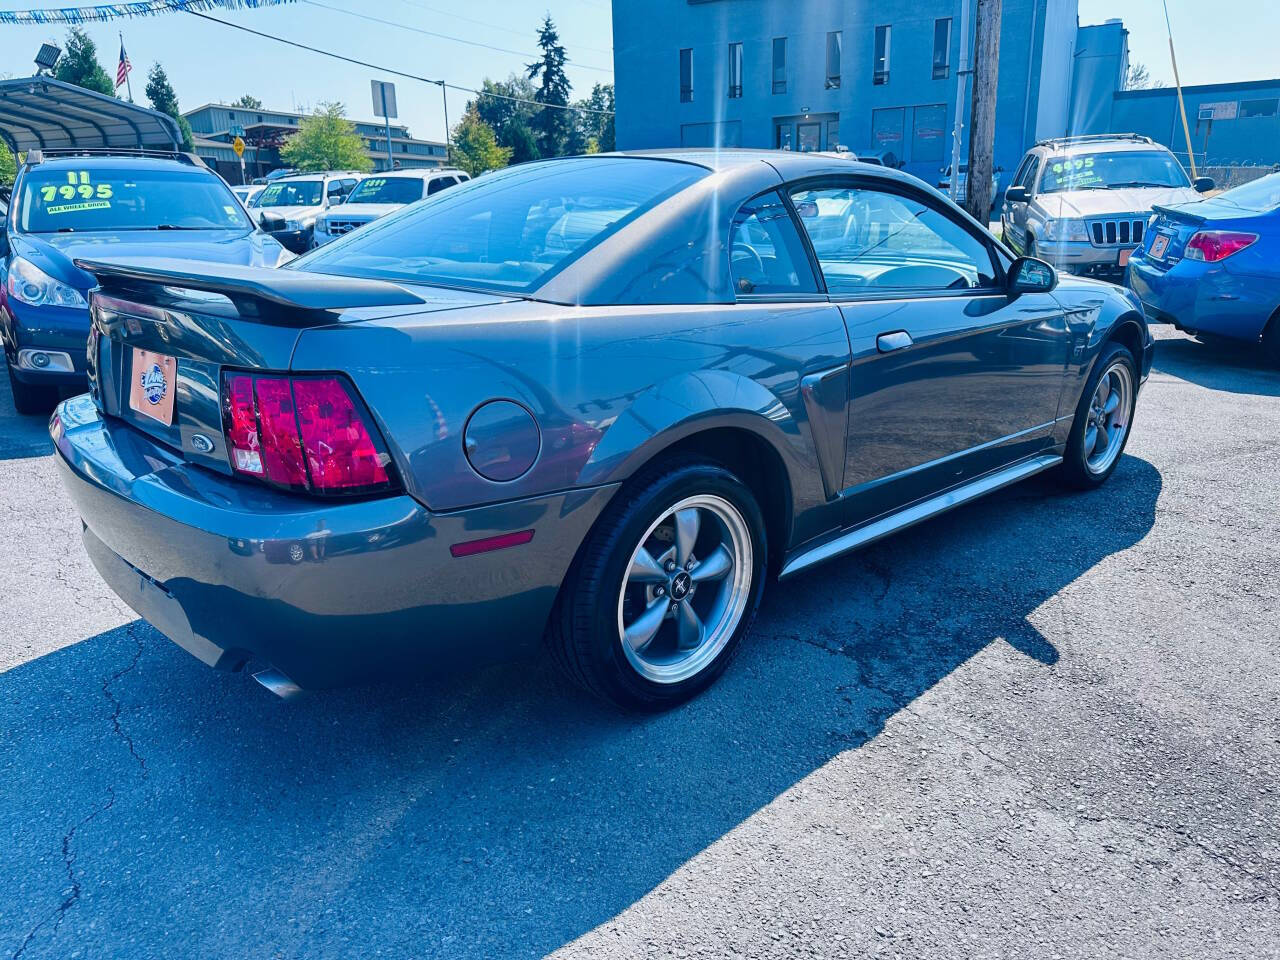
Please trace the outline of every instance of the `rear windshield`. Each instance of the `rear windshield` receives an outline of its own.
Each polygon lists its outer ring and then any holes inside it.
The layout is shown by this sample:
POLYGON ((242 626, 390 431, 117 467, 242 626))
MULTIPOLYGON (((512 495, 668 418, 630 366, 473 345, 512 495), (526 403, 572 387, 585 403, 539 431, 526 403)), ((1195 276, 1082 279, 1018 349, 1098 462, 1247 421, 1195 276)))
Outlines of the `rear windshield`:
POLYGON ((302 206, 320 206, 323 183, 319 180, 300 181, 276 182, 265 187, 256 200, 254 205, 258 207, 302 206))
POLYGON ((1038 192, 1049 193, 1076 190, 1134 188, 1178 188, 1190 186, 1186 173, 1172 154, 1164 151, 1117 151, 1051 157, 1045 163, 1038 192))
POLYGON ((709 173, 706 169, 689 164, 653 159, 611 157, 555 160, 513 167, 435 194, 425 202, 406 207, 294 261, 292 268, 355 276, 519 292, 531 290, 628 221, 709 173))
POLYGON ((347 199, 346 203, 385 203, 406 204, 422 198, 425 194, 423 180, 417 178, 397 177, 370 177, 360 182, 347 199))
POLYGON ((248 231, 252 228, 241 207, 222 180, 206 171, 179 169, 131 169, 124 167, 97 169, 87 164, 84 168, 32 168, 23 178, 19 229, 32 233, 171 229, 248 231))
POLYGON ((1241 209, 1260 213, 1280 209, 1280 173, 1268 175, 1220 194, 1216 199, 1220 201, 1225 201, 1241 209))

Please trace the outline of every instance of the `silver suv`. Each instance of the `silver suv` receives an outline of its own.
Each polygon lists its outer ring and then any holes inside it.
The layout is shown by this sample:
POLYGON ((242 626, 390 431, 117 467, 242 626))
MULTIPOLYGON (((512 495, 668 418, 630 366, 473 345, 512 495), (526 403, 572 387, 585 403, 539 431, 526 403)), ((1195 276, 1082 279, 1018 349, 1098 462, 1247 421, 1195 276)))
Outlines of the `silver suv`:
POLYGON ((1132 251, 1141 243, 1153 206, 1189 202, 1215 186, 1211 178, 1198 178, 1193 184, 1172 152, 1149 138, 1135 134, 1110 134, 1046 140, 1036 144, 1025 154, 1006 191, 1000 213, 1004 240, 1020 254, 1044 259, 1063 271, 1119 281, 1132 251))

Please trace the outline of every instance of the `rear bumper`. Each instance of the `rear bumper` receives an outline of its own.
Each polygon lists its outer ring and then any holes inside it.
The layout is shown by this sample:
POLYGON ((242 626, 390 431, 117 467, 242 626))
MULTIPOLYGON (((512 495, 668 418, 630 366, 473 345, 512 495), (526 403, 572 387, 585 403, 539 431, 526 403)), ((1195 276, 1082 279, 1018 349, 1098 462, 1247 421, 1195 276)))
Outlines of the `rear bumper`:
POLYGON ((1140 298, 1151 320, 1171 323, 1181 328, 1255 342, 1260 338, 1270 317, 1276 308, 1276 295, 1264 281, 1234 275, 1223 265, 1183 259, 1167 269, 1159 269, 1143 256, 1135 256, 1130 262, 1125 282, 1140 298))
POLYGON ((573 555, 616 487, 604 487, 436 515, 407 495, 347 503, 317 502, 226 478, 184 462, 139 432, 100 414, 87 396, 60 404, 50 425, 63 480, 83 520, 86 551, 109 586, 144 618, 209 666, 235 669, 250 660, 268 663, 305 688, 332 687, 408 670, 435 669, 444 662, 501 659, 536 644, 573 555), (514 548, 456 558, 449 551, 453 544, 533 528, 533 541, 514 548))

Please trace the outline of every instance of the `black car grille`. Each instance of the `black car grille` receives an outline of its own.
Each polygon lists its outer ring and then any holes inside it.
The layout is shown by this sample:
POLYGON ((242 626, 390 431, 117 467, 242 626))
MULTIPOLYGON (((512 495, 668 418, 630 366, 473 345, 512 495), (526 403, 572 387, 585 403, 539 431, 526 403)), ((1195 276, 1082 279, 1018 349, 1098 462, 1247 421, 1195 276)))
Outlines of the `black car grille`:
POLYGON ((1133 246, 1142 242, 1146 219, 1138 218, 1124 218, 1122 219, 1108 219, 1090 220, 1089 225, 1091 239, 1094 246, 1133 246))
POLYGON ((264 213, 259 216, 259 225, 265 232, 279 232, 284 230, 286 222, 284 218, 278 215, 264 213))

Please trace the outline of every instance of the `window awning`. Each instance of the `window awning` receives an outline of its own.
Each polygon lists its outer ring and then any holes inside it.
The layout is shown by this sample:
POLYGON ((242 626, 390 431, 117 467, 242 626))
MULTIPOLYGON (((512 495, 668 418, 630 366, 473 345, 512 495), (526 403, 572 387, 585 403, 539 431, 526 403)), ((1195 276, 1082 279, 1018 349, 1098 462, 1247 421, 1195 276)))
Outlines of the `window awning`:
POLYGON ((0 80, 0 137, 16 152, 38 149, 147 149, 180 150, 182 139, 177 124, 171 117, 145 107, 43 76, 0 80))

